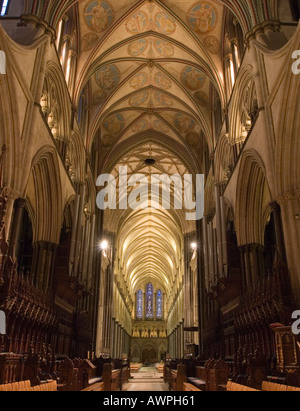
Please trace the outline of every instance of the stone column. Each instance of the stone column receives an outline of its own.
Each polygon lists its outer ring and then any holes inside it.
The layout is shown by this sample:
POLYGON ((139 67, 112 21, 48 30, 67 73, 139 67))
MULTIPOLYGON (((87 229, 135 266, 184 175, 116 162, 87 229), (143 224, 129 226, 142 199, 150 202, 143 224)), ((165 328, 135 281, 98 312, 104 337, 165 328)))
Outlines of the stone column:
POLYGON ((210 276, 209 269, 209 249, 208 244, 207 225, 207 221, 205 216, 204 216, 202 221, 203 229, 203 242, 204 258, 205 278, 205 285, 207 290, 209 290, 209 280, 210 276))
POLYGON ((227 277, 228 275, 228 246, 227 242, 226 221, 226 217, 225 212, 226 208, 224 196, 220 197, 221 215, 222 236, 222 244, 223 268, 223 272, 227 277))
POLYGON ((244 267, 245 288, 252 288, 252 284, 253 284, 251 271, 250 266, 249 251, 249 247, 248 245, 240 246, 242 258, 242 267, 244 267))
POLYGON ((69 51, 68 59, 68 63, 66 63, 70 66, 68 68, 69 72, 68 75, 68 79, 67 79, 69 91, 71 98, 73 97, 75 82, 76 73, 77 59, 77 54, 72 50, 69 51))
POLYGON ((248 288, 255 288, 255 285, 260 282, 264 275, 263 246, 259 244, 249 244, 241 247, 242 256, 243 258, 243 262, 242 266, 244 267, 245 271, 245 286, 248 288))
POLYGON ((71 242, 70 251, 69 268, 69 272, 70 276, 73 270, 75 255, 76 241, 76 237, 78 221, 78 216, 80 201, 80 195, 76 195, 74 210, 74 217, 72 229, 71 242))
POLYGON ((209 258, 209 270, 210 274, 209 277, 210 283, 211 285, 215 285, 215 276, 214 257, 214 244, 213 229, 212 222, 209 222, 208 227, 208 238, 209 258))
POLYGON ((104 313, 105 301, 105 289, 106 285, 105 282, 106 272, 109 265, 109 260, 106 255, 102 251, 101 260, 101 265, 100 280, 98 283, 97 301, 98 305, 97 310, 97 318, 98 316, 97 325, 96 350, 96 355, 99 356, 103 352, 104 344, 104 331, 105 333, 104 325, 105 317, 104 313))
POLYGON ((239 248, 240 253, 241 269, 242 287, 243 292, 245 292, 246 291, 248 282, 246 272, 245 264, 244 251, 244 247, 242 246, 240 247, 239 248))
POLYGON ((265 274, 264 269, 264 265, 263 254, 264 246, 260 244, 251 244, 250 247, 250 260, 252 275, 253 281, 254 279, 254 284, 255 284, 259 283, 264 276, 265 274))
POLYGON ((48 242, 44 241, 40 241, 33 244, 33 253, 32 274, 34 281, 35 286, 41 291, 46 292, 52 289, 54 274, 55 262, 58 245, 48 242))
POLYGON ((221 198, 220 191, 220 186, 216 184, 215 187, 215 193, 216 211, 217 231, 217 242, 218 268, 219 274, 222 279, 223 275, 223 252, 222 241, 223 243, 222 234, 222 222, 221 211, 220 196, 221 198))
POLYGON ((217 236, 217 230, 215 229, 213 229, 213 251, 214 265, 215 269, 216 283, 219 279, 221 274, 219 271, 218 260, 218 254, 217 249, 218 251, 217 236))
POLYGON ((65 61, 61 60, 62 67, 65 75, 66 75, 66 71, 68 62, 69 51, 71 47, 72 40, 72 36, 68 34, 66 34, 63 39, 63 48, 64 60, 65 61))
POLYGON ((13 215, 13 211, 15 202, 18 198, 18 196, 19 196, 17 192, 10 190, 9 190, 7 194, 6 214, 5 215, 5 227, 6 241, 8 241, 11 230, 11 224, 14 222, 12 221, 13 215))
POLYGON ((272 202, 270 205, 272 209, 274 217, 275 226, 276 238, 277 246, 277 250, 281 259, 285 261, 286 257, 285 247, 284 240, 283 228, 282 224, 281 211, 280 205, 276 202, 272 202))
POLYGON ((95 232, 96 216, 92 214, 91 221, 90 241, 89 255, 88 258, 88 266, 87 270, 88 280, 87 285, 88 289, 90 289, 92 281, 93 273, 93 261, 94 257, 95 237, 95 232))
POLYGON ((86 286, 87 284, 87 271, 88 259, 90 247, 90 233, 91 225, 89 216, 86 216, 85 227, 82 247, 81 262, 81 280, 86 286))
POLYGON ((27 200, 23 199, 20 198, 15 201, 15 212, 14 216, 12 232, 10 242, 10 246, 13 258, 17 258, 18 250, 18 243, 20 232, 23 214, 23 211, 27 200))
POLYGON ((231 45, 232 59, 234 67, 235 72, 235 76, 237 76, 239 68, 239 67, 236 57, 237 57, 236 54, 236 48, 235 50, 236 44, 236 40, 232 39, 230 43, 231 45))
POLYGON ((287 193, 279 197, 277 200, 281 208, 283 228, 287 261, 289 271, 291 279, 292 291, 298 307, 300 307, 300 277, 299 275, 300 259, 300 191, 291 193, 287 193))
POLYGON ((83 183, 80 188, 80 200, 78 218, 77 226, 76 239, 75 251, 74 258, 74 268, 73 272, 75 277, 78 276, 78 270, 79 266, 80 254, 82 243, 82 235, 83 229, 82 220, 84 212, 86 187, 83 183))

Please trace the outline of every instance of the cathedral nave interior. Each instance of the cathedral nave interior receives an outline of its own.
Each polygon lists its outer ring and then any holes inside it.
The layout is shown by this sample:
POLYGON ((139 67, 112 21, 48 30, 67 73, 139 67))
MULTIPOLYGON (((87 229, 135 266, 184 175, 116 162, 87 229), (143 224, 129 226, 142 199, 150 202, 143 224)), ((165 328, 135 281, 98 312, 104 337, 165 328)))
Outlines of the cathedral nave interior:
POLYGON ((293 391, 300 387, 300 345, 292 317, 300 306, 300 163, 299 114, 300 0, 60 0, 0 0, 0 228, 0 391, 156 391, 280 391, 293 391), (161 191, 133 196, 137 176, 144 176, 145 187, 156 179, 174 176, 186 185, 171 185, 169 207, 165 207, 161 191), (110 176, 119 204, 135 201, 140 207, 113 207, 99 208, 100 176, 110 176), (196 176, 204 176, 204 198, 203 219, 192 218, 190 203, 197 204, 196 176), (190 197, 179 198, 186 187, 190 197), (188 187, 187 176, 194 178, 188 187))

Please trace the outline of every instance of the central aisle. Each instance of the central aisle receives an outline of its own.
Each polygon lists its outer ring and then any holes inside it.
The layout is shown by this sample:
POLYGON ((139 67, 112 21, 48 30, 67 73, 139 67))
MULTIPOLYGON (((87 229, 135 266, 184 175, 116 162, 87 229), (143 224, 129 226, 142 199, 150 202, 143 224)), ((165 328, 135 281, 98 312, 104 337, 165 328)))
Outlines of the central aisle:
POLYGON ((160 392, 169 391, 169 386, 164 383, 163 374, 158 372, 158 370, 154 367, 144 367, 137 373, 132 375, 132 377, 127 384, 124 384, 122 391, 132 392, 130 391, 149 392, 153 391, 156 392, 160 392))

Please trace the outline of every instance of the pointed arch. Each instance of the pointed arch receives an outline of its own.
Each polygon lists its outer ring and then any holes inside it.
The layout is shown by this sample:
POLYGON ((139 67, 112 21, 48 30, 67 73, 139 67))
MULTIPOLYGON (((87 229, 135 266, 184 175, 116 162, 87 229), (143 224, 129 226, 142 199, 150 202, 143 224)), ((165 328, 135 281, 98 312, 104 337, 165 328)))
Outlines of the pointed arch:
POLYGON ((259 155, 255 150, 251 149, 244 152, 241 159, 241 164, 239 172, 237 187, 235 217, 237 234, 239 245, 256 244, 264 245, 264 236, 266 223, 270 213, 271 195, 266 175, 264 163, 259 155))
POLYGON ((45 146, 37 153, 33 160, 31 174, 27 191, 33 200, 33 207, 35 211, 34 242, 41 241, 46 241, 51 243, 58 244, 61 230, 63 215, 63 202, 61 181, 59 171, 60 169, 56 152, 54 148, 49 146, 45 146))

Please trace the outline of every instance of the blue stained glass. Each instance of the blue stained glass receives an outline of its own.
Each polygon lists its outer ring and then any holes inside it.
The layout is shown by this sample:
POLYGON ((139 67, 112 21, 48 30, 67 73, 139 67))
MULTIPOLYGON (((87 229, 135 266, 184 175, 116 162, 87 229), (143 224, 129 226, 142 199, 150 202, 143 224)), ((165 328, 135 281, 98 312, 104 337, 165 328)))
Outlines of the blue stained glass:
POLYGON ((146 291, 146 318, 152 318, 154 317, 153 306, 153 287, 151 283, 150 282, 147 286, 146 291))
POLYGON ((157 319, 162 319, 163 317, 163 294, 161 290, 160 289, 157 293, 157 305, 156 309, 157 313, 156 315, 157 319))
POLYGON ((4 0, 3 3, 1 11, 1 16, 5 16, 6 15, 8 6, 9 0, 4 0))
POLYGON ((142 319, 143 317, 143 294, 142 290, 139 290, 137 293, 137 317, 138 319, 142 319))

